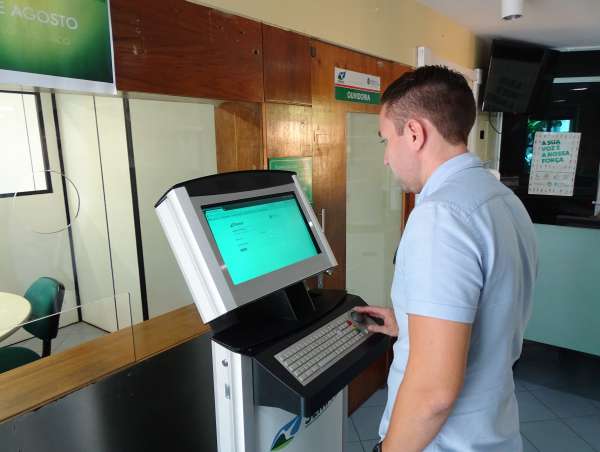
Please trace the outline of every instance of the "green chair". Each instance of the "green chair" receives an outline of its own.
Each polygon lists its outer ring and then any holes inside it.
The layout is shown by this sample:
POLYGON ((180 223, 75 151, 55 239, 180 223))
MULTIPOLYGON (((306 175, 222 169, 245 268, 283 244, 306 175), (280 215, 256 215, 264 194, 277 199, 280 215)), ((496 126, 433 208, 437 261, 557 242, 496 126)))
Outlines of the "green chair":
POLYGON ((22 327, 27 331, 43 341, 43 351, 41 357, 31 350, 24 347, 7 347, 0 349, 0 373, 29 363, 51 354, 51 341, 58 335, 59 319, 59 314, 61 310, 65 291, 64 286, 58 281, 49 277, 41 277, 30 286, 24 296, 31 303, 31 312, 29 321, 22 327))

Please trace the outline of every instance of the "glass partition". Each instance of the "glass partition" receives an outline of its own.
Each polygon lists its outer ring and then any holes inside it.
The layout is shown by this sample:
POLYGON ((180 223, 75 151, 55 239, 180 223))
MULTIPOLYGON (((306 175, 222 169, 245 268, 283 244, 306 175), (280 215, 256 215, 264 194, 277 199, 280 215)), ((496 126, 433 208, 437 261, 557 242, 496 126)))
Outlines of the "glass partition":
MULTIPOLYGON (((13 372, 25 372, 25 365, 12 366, 11 361, 25 363, 39 362, 36 366, 50 365, 45 355, 62 356, 86 343, 91 354, 94 348, 106 365, 94 368, 110 372, 170 347, 204 331, 202 323, 156 216, 154 204, 173 184, 217 172, 214 102, 169 97, 115 96, 19 91, 0 86, 0 160, 4 183, 0 195, 0 358, 0 394, 7 387, 14 396, 13 372), (40 285, 54 284, 60 288, 60 300, 46 300, 54 310, 41 312, 30 303, 40 285), (37 325, 48 325, 56 332, 49 342, 36 336, 37 325), (112 354, 105 349, 111 336, 120 349, 112 354)), ((73 388, 99 377, 81 368, 81 379, 73 383, 73 388)), ((24 410, 51 398, 51 392, 23 406, 24 410)), ((8 406, 4 397, 0 395, 0 406, 8 406)))
POLYGON ((382 306, 391 306, 390 291, 394 268, 393 260, 401 236, 401 218, 403 206, 403 198, 401 189, 394 179, 392 172, 383 163, 384 145, 378 135, 378 116, 374 114, 358 113, 349 113, 347 117, 347 181, 346 248, 346 280, 347 290, 362 297, 368 304, 382 306))
MULTIPOLYGON (((217 169, 215 136, 214 103, 169 97, 148 98, 59 93, 12 92, 0 98, 0 119, 11 131, 0 138, 0 162, 5 173, 10 162, 12 166, 0 199, 0 350, 17 347, 30 349, 21 353, 44 355, 43 345, 23 323, 25 319, 9 316, 19 298, 23 307, 29 291, 42 279, 54 280, 61 289, 61 306, 54 306, 58 331, 52 342, 52 355, 72 348, 82 339, 126 331, 139 335, 140 357, 149 356, 202 332, 202 324, 155 213, 154 204, 167 189, 179 182, 215 173, 217 169)), ((129 363, 136 358, 132 351, 129 363)), ((36 317, 31 322, 43 322, 36 317)))
MULTIPOLYGON (((24 295, 8 292, 0 292, 0 385, 6 383, 11 371, 35 363, 43 372, 34 377, 42 380, 45 372, 53 371, 51 366, 55 363, 62 363, 70 359, 80 360, 82 365, 81 372, 85 373, 84 364, 93 362, 100 374, 95 377, 102 376, 103 359, 120 360, 122 366, 135 361, 135 353, 130 312, 130 294, 122 293, 87 302, 79 306, 63 308, 63 300, 72 295, 57 280, 47 277, 37 278, 24 295), (86 357, 81 355, 83 345, 100 338, 105 338, 103 343, 108 347, 113 347, 112 357, 103 357, 99 351, 103 347, 96 343, 95 352, 86 357), (119 332, 118 336, 110 335, 119 332)), ((114 370, 112 361, 106 368, 106 374, 114 370)), ((17 374, 22 377, 27 375, 26 368, 17 374)))

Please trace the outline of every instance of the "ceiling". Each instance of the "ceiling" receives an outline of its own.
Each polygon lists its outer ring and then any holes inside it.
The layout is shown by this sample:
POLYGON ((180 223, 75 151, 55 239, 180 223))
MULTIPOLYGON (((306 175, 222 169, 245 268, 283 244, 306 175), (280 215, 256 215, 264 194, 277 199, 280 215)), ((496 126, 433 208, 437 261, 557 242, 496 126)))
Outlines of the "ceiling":
POLYGON ((555 48, 588 47, 600 47, 600 0, 524 0, 524 6, 523 17, 517 20, 505 21, 501 19, 501 0, 417 0, 421 3, 454 20, 469 29, 477 35, 486 38, 505 38, 529 42, 555 48))

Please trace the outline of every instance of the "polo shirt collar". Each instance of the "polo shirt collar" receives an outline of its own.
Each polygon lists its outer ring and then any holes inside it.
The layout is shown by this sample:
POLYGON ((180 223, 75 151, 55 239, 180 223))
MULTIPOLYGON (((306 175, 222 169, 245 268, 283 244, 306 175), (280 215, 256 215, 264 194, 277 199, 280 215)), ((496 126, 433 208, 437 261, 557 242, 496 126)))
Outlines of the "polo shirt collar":
POLYGON ((450 177, 459 172, 469 168, 482 167, 483 165, 482 161, 474 154, 470 152, 466 152, 448 160, 439 166, 432 174, 426 182, 421 192, 417 196, 416 202, 418 205, 421 201, 434 192, 450 177))

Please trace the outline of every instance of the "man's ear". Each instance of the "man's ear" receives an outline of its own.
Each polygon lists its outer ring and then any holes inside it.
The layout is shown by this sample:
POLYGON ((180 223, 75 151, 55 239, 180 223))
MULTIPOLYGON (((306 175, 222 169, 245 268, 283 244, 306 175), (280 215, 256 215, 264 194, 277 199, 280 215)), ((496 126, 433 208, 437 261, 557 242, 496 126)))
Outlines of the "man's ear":
POLYGON ((405 129, 404 133, 406 133, 409 139, 409 142, 415 151, 420 151, 423 147, 425 143, 427 136, 426 130, 422 122, 416 119, 409 119, 405 125, 405 129))

